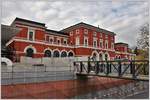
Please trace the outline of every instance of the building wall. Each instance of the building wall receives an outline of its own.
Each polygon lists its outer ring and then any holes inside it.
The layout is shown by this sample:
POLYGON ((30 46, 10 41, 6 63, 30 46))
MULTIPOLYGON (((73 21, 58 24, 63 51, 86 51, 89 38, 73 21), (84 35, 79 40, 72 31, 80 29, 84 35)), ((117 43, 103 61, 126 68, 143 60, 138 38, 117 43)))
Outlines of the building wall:
POLYGON ((87 29, 86 27, 80 27, 72 30, 68 32, 68 37, 56 35, 48 34, 46 33, 45 29, 43 29, 36 27, 18 25, 17 27, 21 28, 21 30, 16 36, 16 38, 19 40, 16 40, 9 44, 11 46, 15 49, 16 53, 15 53, 18 60, 20 57, 21 56, 26 56, 26 48, 31 48, 35 49, 36 52, 35 52, 33 57, 36 58, 43 57, 44 55, 44 50, 48 49, 52 51, 54 50, 58 50, 61 54, 62 51, 66 51, 68 54, 70 51, 74 53, 74 56, 92 56, 93 52, 96 52, 98 57, 101 53, 103 54, 103 58, 106 53, 108 54, 110 59, 114 59, 117 55, 117 57, 120 56, 120 58, 126 58, 126 57, 130 58, 130 55, 126 54, 116 53, 115 50, 121 52, 126 53, 127 48, 126 46, 118 45, 113 46, 115 48, 112 48, 112 44, 114 45, 115 41, 115 36, 110 34, 102 33, 96 31, 91 29, 87 29), (31 28, 32 29, 35 31, 35 37, 34 41, 32 41, 28 40, 28 32, 31 28), (50 42, 46 40, 46 36, 53 37, 54 41, 53 40, 53 44, 49 43, 50 42), (84 46, 84 38, 87 37, 88 39, 88 46, 84 46), (97 40, 97 47, 92 47, 94 46, 93 43, 94 38, 98 39, 97 40), (76 38, 79 37, 80 43, 77 47, 76 45, 76 38), (100 40, 103 40, 103 46, 101 49, 100 46, 100 40), (105 43, 107 39, 108 43, 108 48, 106 49, 105 43), (67 45, 64 45, 63 42, 66 38, 67 40, 67 45), (60 39, 61 44, 57 44, 57 40, 60 39), (92 33, 96 32, 97 33, 96 36, 92 36, 95 35, 92 33), (88 32, 86 35, 85 32, 85 28, 88 32), (78 33, 77 31, 78 29, 78 33))

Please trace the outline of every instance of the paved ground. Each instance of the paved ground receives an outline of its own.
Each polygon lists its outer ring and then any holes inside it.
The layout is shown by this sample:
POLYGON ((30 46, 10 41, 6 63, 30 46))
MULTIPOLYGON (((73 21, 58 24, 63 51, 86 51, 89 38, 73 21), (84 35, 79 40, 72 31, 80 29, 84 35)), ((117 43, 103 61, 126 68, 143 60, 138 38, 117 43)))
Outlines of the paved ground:
POLYGON ((135 95, 127 97, 126 99, 149 99, 149 91, 144 91, 146 92, 139 93, 135 95))

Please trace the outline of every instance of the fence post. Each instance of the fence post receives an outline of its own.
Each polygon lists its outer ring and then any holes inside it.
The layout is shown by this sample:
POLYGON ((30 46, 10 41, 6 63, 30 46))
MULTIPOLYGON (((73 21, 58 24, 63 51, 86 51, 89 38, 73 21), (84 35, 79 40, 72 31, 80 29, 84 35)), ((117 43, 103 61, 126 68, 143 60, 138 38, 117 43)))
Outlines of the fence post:
POLYGON ((97 60, 96 66, 96 70, 95 71, 97 75, 99 72, 99 62, 97 60))
POLYGON ((109 64, 107 60, 106 63, 107 64, 106 67, 106 75, 110 74, 109 73, 109 64))
POLYGON ((80 74, 83 70, 83 65, 81 61, 80 64, 80 74))
POLYGON ((136 78, 135 73, 135 62, 133 60, 132 67, 132 77, 135 78, 136 78))
POLYGON ((122 67, 121 69, 122 65, 121 67, 121 61, 118 61, 118 66, 119 64, 118 69, 118 76, 121 77, 122 67))
POLYGON ((88 61, 88 73, 90 73, 91 67, 90 61, 88 61))
POLYGON ((14 65, 12 65, 12 85, 13 83, 13 75, 14 69, 14 65))

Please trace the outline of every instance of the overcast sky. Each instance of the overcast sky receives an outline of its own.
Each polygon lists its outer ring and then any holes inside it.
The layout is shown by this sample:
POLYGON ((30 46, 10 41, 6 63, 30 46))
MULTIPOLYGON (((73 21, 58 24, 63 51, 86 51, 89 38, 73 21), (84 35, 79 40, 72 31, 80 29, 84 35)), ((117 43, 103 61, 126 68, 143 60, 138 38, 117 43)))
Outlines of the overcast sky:
POLYGON ((70 0, 72 1, 66 0, 14 0, 2 0, 2 24, 10 25, 13 20, 17 17, 24 18, 35 21, 41 22, 46 24, 46 25, 49 29, 60 30, 74 24, 76 24, 80 22, 84 22, 92 25, 101 27, 114 32, 116 33, 116 42, 123 42, 128 43, 130 47, 135 46, 136 44, 136 39, 139 32, 139 28, 145 23, 148 22, 149 13, 148 0, 77 0, 70 0))

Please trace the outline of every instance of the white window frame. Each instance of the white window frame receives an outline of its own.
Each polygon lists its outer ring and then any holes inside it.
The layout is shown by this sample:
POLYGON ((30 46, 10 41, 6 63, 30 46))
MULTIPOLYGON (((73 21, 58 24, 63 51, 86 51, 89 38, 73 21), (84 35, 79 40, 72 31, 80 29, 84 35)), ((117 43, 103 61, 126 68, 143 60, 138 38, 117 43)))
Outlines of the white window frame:
POLYGON ((106 39, 105 44, 105 49, 108 49, 108 41, 106 39), (107 47, 106 45, 107 43, 107 47))
POLYGON ((103 48, 103 40, 101 38, 100 40, 99 44, 100 42, 99 46, 100 48, 103 48), (101 46, 100 44, 102 43, 102 47, 101 46))
POLYGON ((47 36, 48 36, 50 35, 45 35, 45 41, 48 42, 50 41, 47 41, 47 36))
POLYGON ((100 37, 102 37, 102 33, 98 33, 100 34, 100 37))
POLYGON ((57 38, 57 43, 59 45, 61 45, 61 39, 59 38, 57 38), (60 42, 59 44, 58 42, 59 40, 60 42))
POLYGON ((93 34, 94 38, 95 37, 97 36, 97 32, 94 31, 93 34))
POLYGON ((49 37, 49 41, 52 45, 54 42, 54 37, 50 36, 49 37), (50 41, 52 38, 52 42, 50 41))
POLYGON ((66 45, 67 45, 67 39, 65 37, 63 40, 63 44, 66 45), (66 44, 64 43, 66 40, 66 44))
POLYGON ((70 34, 70 36, 73 36, 73 31, 71 31, 70 34))
POLYGON ((108 35, 105 35, 105 38, 108 39, 108 35))
POLYGON ((88 37, 84 37, 84 46, 88 46, 88 37), (87 40, 87 44, 85 44, 85 40, 87 40))
POLYGON ((28 32, 27 39, 31 41, 33 41, 35 40, 35 30, 31 29, 28 29, 28 32), (30 31, 31 32, 33 32, 33 39, 31 40, 29 38, 30 31))
POLYGON ((76 46, 80 45, 80 38, 78 37, 76 37, 75 41, 75 45, 78 45, 76 46), (78 41, 77 42, 77 40, 78 40, 78 41))
POLYGON ((79 34, 79 29, 76 29, 76 34, 79 34))
POLYGON ((114 47, 114 43, 111 43, 111 48, 113 51, 114 47))
POLYGON ((88 34, 88 29, 84 29, 84 34, 88 34))
POLYGON ((98 47, 97 46, 97 38, 94 38, 93 41, 93 47, 98 47), (96 46, 94 44, 95 40, 96 42, 96 46))

